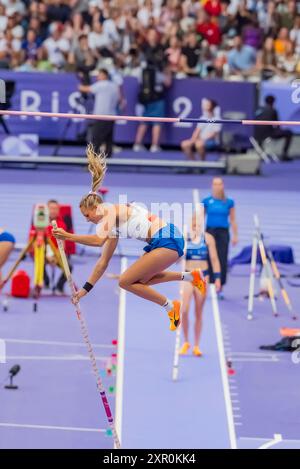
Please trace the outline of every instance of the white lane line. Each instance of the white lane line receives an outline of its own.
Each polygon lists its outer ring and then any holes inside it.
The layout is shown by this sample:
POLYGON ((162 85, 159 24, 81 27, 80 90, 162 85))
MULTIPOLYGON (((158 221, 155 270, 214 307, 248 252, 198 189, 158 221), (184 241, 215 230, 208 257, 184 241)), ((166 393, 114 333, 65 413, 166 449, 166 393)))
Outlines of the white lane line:
POLYGON ((267 363, 276 363, 280 362, 280 359, 278 358, 250 358, 252 357, 246 358, 248 357, 242 358, 237 358, 233 357, 232 360, 234 363, 237 362, 249 362, 258 363, 262 362, 267 363))
POLYGON ((237 449, 237 445, 236 438, 234 422, 230 391, 227 373, 227 367, 223 344, 222 329, 220 317, 219 309, 215 287, 212 283, 210 289, 215 327, 218 348, 220 365, 222 378, 223 388, 227 417, 228 428, 230 441, 231 449, 237 449))
POLYGON ((232 350, 231 354, 234 356, 238 355, 256 357, 273 357, 278 358, 279 355, 277 354, 271 353, 267 353, 249 352, 233 352, 232 350))
MULTIPOLYGON (((116 385, 116 402, 115 419, 116 431, 119 437, 120 442, 122 446, 122 426, 123 404, 124 371, 125 340, 126 314, 126 290, 120 288, 119 301, 118 331, 118 341, 117 362, 116 385)), ((127 269, 128 261, 126 257, 121 257, 121 274, 127 269)))
MULTIPOLYGON (((41 356, 37 355, 33 356, 13 355, 7 355, 6 358, 8 360, 33 360, 40 361, 38 360, 59 361, 86 361, 90 360, 89 356, 79 355, 54 356, 41 356)), ((96 356, 96 359, 100 361, 106 361, 111 357, 105 356, 96 356)))
POLYGON ((274 446, 282 441, 282 435, 280 434, 274 434, 274 436, 273 440, 269 441, 270 442, 265 443, 258 448, 259 449, 267 449, 273 446, 274 446))
POLYGON ((91 432, 102 433, 106 432, 106 429, 87 428, 83 427, 69 427, 55 426, 37 425, 25 424, 5 423, 0 423, 0 427, 23 428, 36 429, 43 430, 41 429, 50 430, 57 430, 68 431, 87 432, 91 432))
MULTIPOLYGON (((269 438, 255 437, 239 437, 239 440, 244 440, 255 441, 259 440, 268 442, 270 441, 269 438)), ((282 442, 300 443, 300 440, 298 439, 288 439, 282 438, 282 442)))
MULTIPOLYGON (((39 345, 55 345, 60 346, 81 347, 86 347, 84 343, 62 342, 57 341, 53 341, 35 340, 23 339, 5 338, 1 337, 1 339, 8 343, 15 343, 39 345)), ((116 347, 115 346, 108 344, 92 344, 93 348, 108 348, 113 349, 116 347)))

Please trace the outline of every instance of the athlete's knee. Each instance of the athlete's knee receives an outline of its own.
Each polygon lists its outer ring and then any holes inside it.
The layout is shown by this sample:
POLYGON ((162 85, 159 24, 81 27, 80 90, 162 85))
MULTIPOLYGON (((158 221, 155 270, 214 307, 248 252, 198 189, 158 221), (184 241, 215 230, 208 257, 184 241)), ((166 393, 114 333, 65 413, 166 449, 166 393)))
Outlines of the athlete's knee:
POLYGON ((119 287, 123 289, 128 290, 131 284, 126 276, 121 275, 119 279, 119 287))

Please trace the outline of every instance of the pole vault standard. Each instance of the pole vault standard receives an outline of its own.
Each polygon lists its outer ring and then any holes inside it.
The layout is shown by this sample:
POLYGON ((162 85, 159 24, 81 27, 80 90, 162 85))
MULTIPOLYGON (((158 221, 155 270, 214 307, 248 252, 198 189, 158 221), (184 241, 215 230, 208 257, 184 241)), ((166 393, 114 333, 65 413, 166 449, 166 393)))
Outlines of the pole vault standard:
POLYGON ((216 124, 232 124, 262 126, 300 126, 300 121, 291 121, 243 120, 217 119, 216 120, 210 119, 185 118, 169 117, 162 118, 162 117, 125 116, 119 115, 96 115, 90 114, 68 113, 59 113, 36 111, 3 110, 0 110, 0 115, 17 116, 59 118, 76 119, 85 119, 109 121, 114 121, 123 120, 137 122, 150 122, 173 123, 179 123, 183 122, 188 123, 201 123, 205 124, 209 123, 216 124))

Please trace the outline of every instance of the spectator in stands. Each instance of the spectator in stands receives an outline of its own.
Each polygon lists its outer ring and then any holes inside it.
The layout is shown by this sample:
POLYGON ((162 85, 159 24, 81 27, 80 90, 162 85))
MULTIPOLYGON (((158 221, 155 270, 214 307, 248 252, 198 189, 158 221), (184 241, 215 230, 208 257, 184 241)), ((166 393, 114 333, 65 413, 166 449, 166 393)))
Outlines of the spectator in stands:
POLYGON ((47 55, 49 61, 52 66, 57 69, 61 69, 65 66, 68 53, 70 49, 70 44, 68 40, 62 37, 63 29, 62 25, 59 23, 52 23, 49 28, 50 32, 50 36, 44 41, 42 46, 47 55))
POLYGON ((195 32, 190 32, 187 37, 186 42, 182 49, 182 53, 180 61, 180 69, 185 75, 190 76, 194 76, 199 74, 198 64, 201 54, 201 46, 199 43, 197 36, 195 32))
MULTIPOLYGON (((117 108, 122 99, 120 92, 120 88, 116 83, 109 79, 109 75, 106 69, 100 69, 98 72, 97 81, 91 85, 80 85, 79 90, 83 93, 92 93, 94 96, 94 104, 93 115, 117 115, 117 108)), ((112 157, 114 122, 112 121, 104 121, 96 120, 93 125, 91 131, 91 140, 97 153, 100 151, 103 145, 107 158, 112 157)))
POLYGON ((35 31, 37 41, 41 44, 47 38, 48 34, 48 23, 46 22, 41 22, 41 21, 38 16, 31 16, 29 20, 28 27, 28 29, 31 29, 35 31))
POLYGON ((4 33, 7 27, 8 19, 6 13, 6 11, 4 5, 0 4, 0 33, 4 33))
POLYGON ((264 42, 263 49, 259 51, 257 55, 257 59, 256 68, 260 72, 262 80, 267 80, 272 78, 280 73, 279 69, 277 65, 277 57, 275 53, 274 43, 274 39, 271 37, 267 37, 264 42))
POLYGON ((248 46, 250 46, 257 50, 261 48, 263 40, 263 36, 262 31, 259 25, 256 15, 253 15, 253 19, 244 27, 242 31, 243 43, 248 46))
POLYGON ((228 9, 230 4, 230 0, 221 0, 220 4, 221 8, 221 12, 218 18, 218 21, 221 32, 222 35, 226 35, 228 33, 233 30, 233 25, 234 17, 230 14, 228 9))
POLYGON ((247 5, 247 0, 241 0, 238 5, 238 9, 236 14, 235 17, 235 25, 236 31, 238 35, 241 35, 243 30, 253 19, 253 15, 252 11, 250 11, 247 5))
MULTIPOLYGON (((48 200, 49 219, 50 223, 47 229, 47 233, 55 247, 58 248, 56 238, 52 234, 52 221, 56 221, 58 227, 67 230, 66 225, 64 221, 60 216, 60 207, 58 201, 54 199, 48 200)), ((64 287, 67 280, 63 272, 62 272, 55 286, 52 285, 56 293, 63 294, 64 292, 64 287)), ((48 243, 46 253, 46 264, 52 265, 53 267, 57 265, 57 260, 52 249, 48 243)), ((44 277, 44 286, 48 289, 50 285, 50 281, 48 273, 45 264, 44 277)), ((72 272, 72 266, 70 256, 67 255, 69 265, 72 272)))
MULTIPOLYGON (((223 60, 234 35, 242 35, 245 47, 250 45, 259 53, 266 37, 275 37, 275 49, 277 56, 284 56, 286 49, 290 50, 289 41, 296 42, 296 55, 300 52, 300 41, 298 32, 300 22, 297 18, 297 2, 293 0, 284 1, 280 0, 257 1, 251 0, 126 0, 32 0, 1 0, 0 5, 0 67, 26 69, 36 67, 39 71, 51 68, 58 70, 68 70, 69 64, 65 57, 78 46, 78 36, 88 35, 89 44, 97 59, 97 68, 106 68, 109 72, 118 65, 121 72, 123 68, 131 75, 129 64, 133 60, 133 75, 137 74, 136 59, 130 52, 133 48, 148 49, 152 47, 163 56, 168 47, 173 71, 177 68, 178 46, 173 46, 176 42, 175 35, 183 41, 178 76, 220 77, 228 75, 228 67, 223 60), (41 53, 42 60, 30 61, 25 53, 20 53, 20 44, 26 37, 29 29, 35 30, 37 42, 43 41, 41 53), (58 39, 54 39, 52 30, 58 25, 61 31, 58 39), (210 47, 203 46, 201 54, 202 40, 208 41, 210 47), (152 34, 154 47, 148 42, 152 34), (205 66, 200 62, 205 55, 205 66), (65 40, 69 45, 66 53, 65 40), (24 30, 22 36, 20 27, 24 30)), ((242 64, 242 68, 229 66, 232 73, 240 79, 247 78, 256 70, 252 69, 255 59, 242 46, 242 51, 231 52, 242 64)), ((277 75, 280 78, 292 78, 293 74, 286 73, 277 75)), ((278 73, 274 68, 274 79, 278 73)))
POLYGON ((282 76, 289 79, 289 80, 294 77, 292 76, 296 77, 297 72, 299 72, 299 57, 295 52, 295 48, 293 43, 289 42, 286 47, 285 52, 284 54, 279 56, 278 61, 278 67, 282 76))
POLYGON ((9 257, 15 246, 15 240, 14 236, 0 227, 0 291, 3 285, 2 270, 2 269, 4 265, 7 261, 9 257))
POLYGON ((251 47, 243 44, 242 36, 235 36, 234 41, 234 45, 233 49, 229 51, 228 58, 228 62, 230 69, 230 74, 235 75, 245 78, 252 74, 256 69, 256 51, 251 47))
POLYGON ((220 0, 207 0, 204 5, 204 8, 206 12, 208 15, 217 17, 220 16, 221 12, 221 4, 220 0))
POLYGON ((71 9, 67 2, 63 2, 60 0, 48 0, 47 11, 47 17, 50 23, 55 22, 65 23, 65 22, 69 20, 71 13, 71 9))
POLYGON ((280 18, 279 23, 280 27, 288 29, 289 31, 293 28, 294 20, 297 14, 297 8, 296 1, 294 0, 290 0, 285 3, 287 3, 284 11, 279 14, 280 18))
POLYGON ((14 37, 12 29, 7 29, 5 33, 0 33, 0 68, 15 68, 19 65, 20 61, 21 51, 21 41, 18 37, 14 37))
POLYGON ((26 38, 22 43, 22 56, 23 62, 25 62, 30 61, 33 65, 34 67, 37 62, 39 55, 39 48, 41 44, 41 40, 38 38, 34 29, 28 29, 27 33, 26 38))
POLYGON ((197 16, 197 24, 196 29, 197 33, 201 35, 202 38, 207 40, 210 45, 219 45, 221 42, 221 32, 217 21, 211 19, 211 18, 204 10, 200 10, 197 16))
POLYGON ((90 48, 93 52, 95 56, 99 58, 104 49, 109 50, 111 46, 111 40, 107 34, 103 30, 103 26, 97 17, 94 17, 92 21, 92 26, 90 31, 88 35, 88 44, 90 48))
POLYGON ((78 73, 82 84, 90 85, 90 73, 95 67, 96 60, 92 50, 89 48, 88 41, 88 37, 83 34, 78 37, 78 46, 74 50, 74 51, 69 54, 68 62, 72 65, 73 64, 77 73, 78 73))
POLYGON ((170 43, 168 48, 166 49, 166 53, 170 70, 175 74, 179 71, 182 49, 181 41, 178 36, 174 36, 170 39, 170 43))
MULTIPOLYGON (((216 124, 208 122, 206 123, 199 123, 193 133, 190 139, 185 140, 181 142, 181 148, 188 159, 195 160, 195 151, 198 153, 201 160, 205 160, 206 152, 215 150, 219 147, 220 143, 221 124, 216 124)), ((202 109, 202 114, 200 118, 202 120, 211 120, 220 118, 220 109, 215 101, 211 99, 204 98, 201 103, 202 109)))
POLYGON ((300 52, 300 16, 299 14, 295 17, 294 21, 293 28, 290 32, 290 37, 291 41, 295 44, 296 50, 296 52, 299 56, 300 52))
MULTIPOLYGON (((278 126, 256 126, 255 131, 255 137, 260 145, 263 143, 266 138, 279 139, 284 139, 285 141, 283 152, 281 159, 284 161, 293 161, 288 155, 289 148, 292 140, 293 135, 291 131, 287 129, 282 129, 278 126)), ((275 97, 272 95, 267 95, 265 98, 265 102, 263 107, 259 108, 256 114, 257 120, 265 120, 278 121, 278 114, 276 109, 274 105, 275 101, 275 97)))
POLYGON ((261 25, 266 35, 269 36, 275 37, 277 33, 280 22, 280 15, 278 11, 277 10, 277 6, 275 2, 276 1, 271 0, 267 2, 266 9, 266 14, 264 18, 264 22, 261 25))
POLYGON ((286 28, 281 28, 279 31, 274 43, 275 52, 277 56, 283 55, 286 51, 287 46, 290 42, 289 34, 289 30, 286 28))
MULTIPOLYGON (((232 232, 232 244, 235 245, 238 243, 238 228, 236 220, 235 203, 233 199, 227 197, 225 192, 223 179, 215 177, 212 183, 212 188, 211 195, 202 200, 207 218, 206 225, 206 229, 207 233, 211 234, 215 240, 218 256, 221 266, 221 283, 222 287, 226 284, 227 274, 228 255, 230 236, 230 227, 232 232)), ((214 278, 212 266, 209 258, 209 270, 210 282, 214 283, 214 278)), ((223 299, 222 289, 219 293, 219 298, 223 299)))

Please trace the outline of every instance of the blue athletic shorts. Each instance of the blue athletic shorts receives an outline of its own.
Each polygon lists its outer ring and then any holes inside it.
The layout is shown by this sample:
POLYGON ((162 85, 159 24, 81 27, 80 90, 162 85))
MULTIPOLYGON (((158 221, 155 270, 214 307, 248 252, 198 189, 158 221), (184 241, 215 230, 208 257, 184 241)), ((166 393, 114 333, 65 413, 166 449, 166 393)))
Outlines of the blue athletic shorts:
MULTIPOLYGON (((146 104, 144 109, 143 116, 146 117, 165 117, 165 101, 163 100, 159 100, 154 102, 146 104)), ((160 125, 163 123, 157 122, 153 122, 152 125, 160 125)))
POLYGON ((144 252, 149 252, 155 249, 160 248, 165 248, 177 251, 179 257, 183 256, 184 250, 184 240, 183 236, 178 229, 174 224, 168 224, 159 230, 153 237, 150 241, 148 245, 144 247, 144 252))
POLYGON ((14 236, 7 232, 2 232, 0 235, 0 242, 12 242, 14 245, 16 241, 14 237, 14 236))

